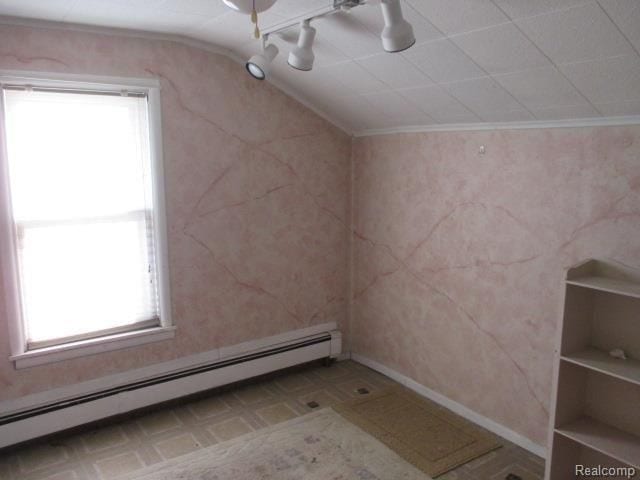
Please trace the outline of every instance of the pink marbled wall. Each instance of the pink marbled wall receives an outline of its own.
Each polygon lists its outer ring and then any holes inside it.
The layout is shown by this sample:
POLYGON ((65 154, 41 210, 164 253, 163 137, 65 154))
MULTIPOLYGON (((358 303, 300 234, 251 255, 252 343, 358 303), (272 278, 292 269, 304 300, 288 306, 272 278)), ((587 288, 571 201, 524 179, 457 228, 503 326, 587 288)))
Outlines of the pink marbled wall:
MULTIPOLYGON (((250 79, 242 66, 223 56, 169 42, 50 29, 0 26, 0 69, 160 78, 162 86, 162 105, 173 317, 178 329, 174 340, 17 371, 9 360, 9 344, 4 306, 0 304, 0 401, 11 398, 265 336, 330 321, 345 322, 347 313, 346 286, 347 277, 350 137, 270 85, 250 79)), ((0 290, 0 303, 5 299, 0 290)))
POLYGON ((447 133, 403 134, 356 139, 354 143, 355 280, 352 327, 353 351, 373 359, 544 445, 546 440, 555 332, 561 313, 563 270, 587 257, 612 258, 640 268, 640 127, 593 128, 447 133), (486 155, 478 154, 479 146, 486 145, 486 155))

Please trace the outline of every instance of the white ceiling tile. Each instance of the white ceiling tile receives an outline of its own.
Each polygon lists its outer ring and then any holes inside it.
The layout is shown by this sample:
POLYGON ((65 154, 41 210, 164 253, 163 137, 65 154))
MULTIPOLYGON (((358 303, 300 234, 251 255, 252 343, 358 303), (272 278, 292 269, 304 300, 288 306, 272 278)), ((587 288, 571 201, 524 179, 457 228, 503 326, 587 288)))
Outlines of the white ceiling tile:
POLYGON ((372 116, 365 118, 363 122, 364 126, 364 129, 371 130, 381 130, 397 127, 397 120, 388 118, 383 115, 378 116, 372 116))
POLYGON ((529 111, 522 109, 517 110, 488 112, 483 113, 481 117, 483 121, 490 122, 511 122, 532 121, 536 119, 529 111))
POLYGON ((165 0, 157 6, 159 8, 180 13, 184 13, 204 16, 212 18, 229 12, 229 9, 221 2, 216 2, 209 0, 165 0))
POLYGON ((563 72, 569 79, 593 104, 619 102, 630 100, 640 100, 640 58, 635 55, 628 55, 587 62, 564 65, 560 67, 563 72))
POLYGON ((319 9, 330 4, 327 0, 278 0, 271 8, 269 11, 287 18, 294 18, 319 9))
POLYGON ((552 12, 564 9, 584 3, 590 0, 493 0, 495 4, 503 10, 511 19, 515 19, 552 12))
POLYGON ((441 83, 446 83, 485 76, 485 72, 454 44, 449 39, 442 39, 415 46, 405 52, 403 55, 413 63, 429 77, 436 82, 441 83))
POLYGON ((593 118, 601 116, 591 105, 587 104, 581 105, 557 106, 530 110, 538 120, 560 120, 584 118, 593 118))
POLYGON ((459 47, 473 60, 488 73, 495 74, 512 72, 549 65, 549 60, 511 23, 497 26, 453 37, 452 41, 459 47))
POLYGON ((433 83, 426 75, 405 58, 401 55, 386 53, 383 53, 369 57, 358 59, 356 62, 378 79, 393 88, 406 88, 416 86, 431 84, 433 83))
POLYGON ((329 42, 340 51, 351 58, 357 58, 372 55, 383 51, 380 37, 371 33, 365 26, 358 21, 356 16, 348 13, 340 13, 324 17, 314 22, 314 26, 317 30, 317 36, 322 38, 329 42))
POLYGON ((132 5, 114 0, 83 0, 76 3, 64 18, 67 22, 106 26, 120 28, 124 28, 171 33, 183 33, 189 29, 196 28, 206 22, 206 17, 184 13, 173 12, 157 8, 150 8, 150 5, 158 5, 150 0, 132 2, 132 5))
POLYGON ((439 123, 429 116, 425 114, 420 115, 415 117, 407 117, 396 119, 394 119, 393 127, 416 127, 428 125, 434 125, 439 123))
POLYGON ((601 5, 627 38, 634 46, 637 51, 640 52, 640 1, 636 0, 598 0, 601 5))
POLYGON ((45 2, 41 0, 0 0, 0 14, 10 16, 32 18, 41 18, 55 21, 59 21, 63 20, 65 16, 75 2, 75 0, 49 0, 45 2))
POLYGON ((617 102, 610 103, 596 104, 595 106, 603 115, 608 116, 629 116, 631 115, 636 116, 640 115, 640 100, 633 101, 617 102))
POLYGON ((586 100, 554 66, 527 71, 494 76, 493 78, 518 100, 528 108, 542 108, 560 105, 571 105, 588 104, 586 100))
POLYGON ((427 115, 419 109, 411 102, 394 91, 386 91, 384 92, 373 93, 362 96, 375 108, 383 112, 387 118, 400 120, 406 118, 413 118, 427 115))
POLYGON ((449 84, 444 86, 448 92, 460 101, 465 106, 480 117, 487 113, 520 111, 522 107, 508 92, 492 79, 487 77, 449 84))
MULTIPOLYGON (((253 26, 249 23, 246 24, 238 18, 239 14, 233 12, 229 12, 206 22, 189 30, 188 34, 196 38, 213 43, 217 45, 232 49, 238 45, 244 45, 253 40, 253 26)), ((259 42, 255 40, 256 52, 259 50, 259 42)))
POLYGON ((510 21, 491 1, 485 0, 407 0, 417 11, 445 34, 450 35, 488 27, 510 21))
MULTIPOLYGON (((432 24, 415 10, 412 6, 405 2, 402 5, 403 16, 412 25, 417 44, 443 37, 443 34, 432 24)), ((353 15, 374 35, 379 36, 384 28, 384 23, 380 8, 379 1, 371 1, 357 8, 351 10, 351 15, 353 15)))
POLYGON ((373 128, 383 128, 378 125, 373 127, 372 122, 379 122, 384 119, 382 125, 390 125, 390 120, 385 118, 383 112, 377 109, 361 96, 355 95, 336 97, 331 105, 331 110, 337 117, 354 126, 354 129, 373 128))
POLYGON ((478 117, 467 109, 457 100, 450 95, 440 85, 433 85, 423 87, 399 90, 398 93, 414 104, 423 111, 435 120, 440 123, 471 122, 479 121, 478 117))
POLYGON ((633 53, 633 49, 615 25, 597 4, 592 3, 587 4, 558 12, 518 20, 517 23, 527 36, 539 46, 543 52, 557 64, 583 61, 611 56, 633 53))
POLYGON ((345 86, 345 95, 350 93, 357 94, 363 94, 388 90, 388 86, 379 80, 354 61, 350 61, 343 63, 337 64, 325 67, 322 67, 322 72, 329 75, 345 86))

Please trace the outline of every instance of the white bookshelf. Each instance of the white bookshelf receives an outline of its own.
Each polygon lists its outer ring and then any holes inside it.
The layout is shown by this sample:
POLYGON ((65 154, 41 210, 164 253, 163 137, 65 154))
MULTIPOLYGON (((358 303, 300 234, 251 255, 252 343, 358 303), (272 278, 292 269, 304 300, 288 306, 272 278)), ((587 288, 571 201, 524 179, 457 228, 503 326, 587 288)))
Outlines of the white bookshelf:
POLYGON ((546 474, 546 480, 563 480, 574 477, 576 464, 599 464, 612 467, 629 466, 640 468, 640 272, 615 262, 589 260, 568 270, 565 285, 564 312, 557 345, 549 441, 550 449, 546 474), (609 352, 614 349, 622 349, 627 356, 626 360, 612 357, 609 352))

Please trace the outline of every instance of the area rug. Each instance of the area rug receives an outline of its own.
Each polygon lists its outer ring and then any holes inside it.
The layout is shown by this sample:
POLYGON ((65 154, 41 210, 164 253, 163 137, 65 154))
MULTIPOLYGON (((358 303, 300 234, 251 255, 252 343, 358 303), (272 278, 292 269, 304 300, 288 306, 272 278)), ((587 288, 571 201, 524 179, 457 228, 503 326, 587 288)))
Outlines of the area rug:
POLYGON ((501 446, 495 436, 457 415, 403 387, 393 387, 377 393, 369 395, 335 406, 336 411, 382 442, 412 464, 430 476, 436 477, 501 446))
POLYGON ((380 442, 331 409, 327 408, 265 429, 250 433, 229 441, 161 463, 146 468, 117 479, 138 480, 341 480, 430 480, 430 478, 380 442))

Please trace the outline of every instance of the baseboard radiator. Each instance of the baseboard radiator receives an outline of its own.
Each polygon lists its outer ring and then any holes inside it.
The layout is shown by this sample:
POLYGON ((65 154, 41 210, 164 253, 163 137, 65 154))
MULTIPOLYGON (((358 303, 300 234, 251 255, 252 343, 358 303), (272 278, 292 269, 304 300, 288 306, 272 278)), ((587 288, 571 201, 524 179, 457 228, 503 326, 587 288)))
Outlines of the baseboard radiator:
POLYGON ((0 413, 0 448, 5 447, 92 422, 164 402, 300 364, 325 358, 337 358, 341 352, 341 340, 339 331, 331 331, 301 338, 230 357, 206 363, 116 386, 8 413, 0 413))

